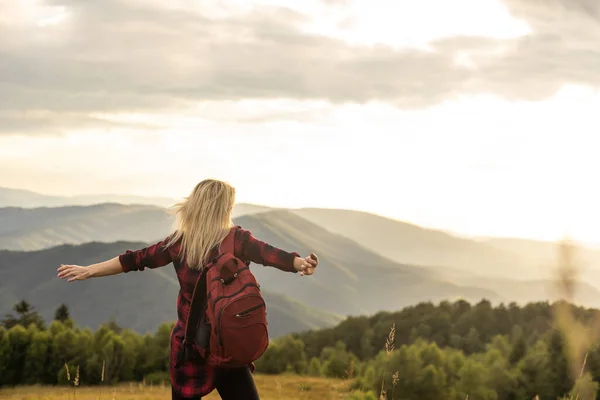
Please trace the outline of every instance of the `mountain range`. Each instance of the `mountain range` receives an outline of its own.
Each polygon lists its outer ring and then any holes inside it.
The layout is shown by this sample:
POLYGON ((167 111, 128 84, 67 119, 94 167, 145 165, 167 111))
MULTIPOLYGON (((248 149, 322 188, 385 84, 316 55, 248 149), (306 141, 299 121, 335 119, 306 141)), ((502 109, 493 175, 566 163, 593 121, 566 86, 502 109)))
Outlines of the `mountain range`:
MULTIPOLYGON (((460 297, 473 302, 486 298, 494 303, 515 301, 519 303, 555 299, 552 264, 555 264, 556 244, 516 239, 470 239, 359 211, 311 208, 287 210, 239 203, 234 210, 234 222, 253 232, 256 237, 287 250, 307 254, 312 251, 320 256, 319 272, 313 277, 303 277, 253 265, 254 273, 266 290, 271 330, 274 335, 332 325, 346 315, 368 314, 383 310, 395 310, 422 301, 454 300, 460 297)), ((24 297, 41 308, 46 319, 60 303, 65 302, 72 308, 74 317, 84 325, 95 326, 111 317, 128 327, 146 331, 173 317, 177 284, 171 267, 67 286, 55 278, 56 267, 61 263, 85 264, 111 257, 126 249, 134 249, 163 238, 171 228, 173 220, 160 205, 107 203, 75 206, 26 208, 12 202, 10 207, 0 208, 0 249, 7 249, 0 254, 0 313, 7 313, 14 302, 24 297)), ((596 288, 600 280, 597 268, 600 252, 594 249, 581 249, 578 254, 588 267, 577 283, 575 303, 596 307, 600 306, 600 293, 596 288)), ((0 196, 0 205, 10 201, 0 196)))
MULTIPOLYGON (((61 263, 77 263, 88 265, 111 258, 127 250, 145 247, 146 243, 126 242, 109 243, 88 243, 81 245, 64 245, 34 252, 0 251, 0 315, 8 314, 15 302, 25 299, 36 307, 45 320, 50 320, 58 306, 63 303, 67 304, 74 319, 79 325, 94 328, 112 319, 122 326, 142 332, 153 331, 160 323, 176 319, 176 298, 180 287, 172 265, 157 269, 71 283, 56 278, 56 270, 61 263)), ((263 293, 268 306, 268 317, 271 335, 275 337, 292 332, 332 325, 340 321, 342 317, 333 313, 311 308, 280 293, 267 290, 263 293)))
POLYGON ((175 199, 162 197, 128 196, 124 195, 112 195, 108 194, 104 195, 80 196, 56 196, 41 194, 32 191, 17 189, 0 187, 0 207, 9 207, 13 206, 25 208, 44 207, 55 207, 81 205, 91 205, 104 203, 137 204, 153 205, 161 207, 169 207, 179 200, 175 199))

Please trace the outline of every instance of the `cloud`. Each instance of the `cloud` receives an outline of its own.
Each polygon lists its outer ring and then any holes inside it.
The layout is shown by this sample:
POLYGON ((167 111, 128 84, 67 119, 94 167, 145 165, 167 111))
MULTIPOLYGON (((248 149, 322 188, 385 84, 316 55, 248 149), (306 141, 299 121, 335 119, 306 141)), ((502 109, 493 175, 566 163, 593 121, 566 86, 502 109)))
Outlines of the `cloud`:
POLYGON ((73 129, 99 129, 108 130, 112 128, 127 128, 137 130, 143 129, 147 131, 160 129, 164 127, 157 124, 152 124, 140 122, 133 122, 113 121, 104 117, 88 114, 65 112, 58 113, 46 111, 0 111, 0 134, 14 134, 41 135, 58 134, 73 129))
MULTIPOLYGON (((526 21, 532 27, 532 34, 521 38, 501 40, 478 37, 453 37, 432 42, 428 51, 377 46, 350 45, 342 40, 308 33, 302 28, 310 17, 288 8, 262 5, 241 12, 184 6, 177 2, 165 3, 124 0, 83 1, 79 0, 53 0, 48 6, 62 6, 66 16, 62 23, 40 27, 26 19, 10 19, 17 11, 0 9, 0 35, 3 41, 0 47, 0 126, 11 124, 10 116, 26 112, 42 112, 54 121, 57 129, 64 123, 64 130, 94 122, 89 113, 118 113, 174 110, 208 100, 273 99, 325 100, 334 103, 384 101, 406 108, 422 108, 466 93, 491 92, 510 99, 539 99, 550 96, 565 82, 600 85, 600 26, 597 0, 505 0, 511 14, 526 21), (458 54, 469 60, 470 68, 456 61, 458 54)), ((11 129, 0 129, 0 133, 35 130, 36 121, 16 123, 13 117, 11 129)))
POLYGON ((538 100, 553 94, 565 83, 573 83, 600 87, 600 76, 595 72, 600 69, 600 2, 593 0, 505 0, 511 14, 526 21, 532 29, 532 35, 511 42, 502 56, 485 65, 477 77, 479 86, 509 99, 523 99, 538 100))

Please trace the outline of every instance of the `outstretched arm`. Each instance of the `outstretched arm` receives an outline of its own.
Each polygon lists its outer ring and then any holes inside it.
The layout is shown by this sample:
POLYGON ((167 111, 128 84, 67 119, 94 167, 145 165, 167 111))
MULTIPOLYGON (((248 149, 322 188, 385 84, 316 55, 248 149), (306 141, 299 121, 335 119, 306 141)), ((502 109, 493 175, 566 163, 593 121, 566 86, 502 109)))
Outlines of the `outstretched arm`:
POLYGON ((61 265, 58 269, 58 277, 64 279, 70 282, 78 280, 83 280, 94 277, 100 277, 119 274, 124 271, 123 270, 118 256, 111 259, 100 263, 99 263, 88 266, 68 265, 61 264, 61 265))
POLYGON ((62 264, 58 269, 58 278, 66 279, 70 282, 78 280, 83 280, 94 277, 100 277, 114 275, 124 272, 135 271, 133 270, 141 271, 146 268, 157 268, 169 264, 172 260, 169 249, 165 248, 166 239, 148 247, 134 251, 128 251, 118 256, 106 261, 88 266, 70 265, 66 265, 62 264))
POLYGON ((172 262, 171 250, 165 246, 169 238, 168 238, 148 247, 134 251, 129 250, 119 256, 118 258, 122 267, 123 272, 138 271, 142 271, 146 268, 155 269, 167 265, 172 262))
POLYGON ((283 271, 292 272, 300 272, 301 275, 312 275, 318 263, 318 257, 313 253, 309 257, 303 258, 297 252, 289 253, 257 239, 248 230, 239 229, 239 249, 236 249, 236 253, 240 254, 242 258, 261 265, 275 267, 283 271))

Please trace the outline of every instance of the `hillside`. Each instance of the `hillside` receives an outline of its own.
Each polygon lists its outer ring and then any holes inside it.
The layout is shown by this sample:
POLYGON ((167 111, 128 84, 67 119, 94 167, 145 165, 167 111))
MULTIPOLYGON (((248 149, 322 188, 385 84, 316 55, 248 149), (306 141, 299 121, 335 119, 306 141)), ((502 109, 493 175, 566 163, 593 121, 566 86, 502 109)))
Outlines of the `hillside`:
MULTIPOLYGON (((134 241, 151 242, 163 237, 170 232, 174 219, 162 208, 149 205, 129 205, 107 203, 98 205, 30 208, 12 207, 0 208, 0 249, 29 251, 30 250, 39 250, 63 244, 80 244, 95 241, 99 242, 134 241)), ((233 217, 269 211, 267 207, 242 203, 235 206, 233 217)))
POLYGON ((343 314, 359 314, 387 309, 395 309, 422 301, 463 298, 477 301, 484 297, 494 301, 505 300, 494 291, 450 283, 421 268, 396 263, 373 252, 342 236, 333 234, 319 226, 299 217, 292 212, 280 210, 237 218, 235 222, 252 231, 255 236, 275 246, 302 254, 307 254, 312 251, 316 252, 319 256, 321 266, 315 276, 303 278, 281 273, 270 268, 256 270, 257 277, 267 287, 276 287, 278 292, 285 293, 311 306, 343 314))
MULTIPOLYGON (((430 229, 364 212, 344 210, 307 208, 292 211, 297 215, 336 233, 358 242, 362 245, 383 256, 402 263, 445 268, 450 268, 495 278, 504 278, 508 276, 516 280, 554 279, 553 270, 556 264, 556 245, 548 242, 516 239, 498 239, 476 240, 461 237, 437 230, 430 229)), ((586 248, 579 250, 581 260, 586 270, 582 279, 592 279, 600 285, 600 251, 586 248)))
MULTIPOLYGON (((344 314, 342 304, 356 304, 357 311, 352 314, 395 308, 423 301, 451 300, 460 297, 477 301, 484 297, 496 304, 500 301, 523 304, 538 301, 553 301, 561 298, 553 279, 529 278, 520 272, 512 273, 507 269, 498 271, 495 277, 486 267, 474 272, 462 268, 399 264, 377 254, 342 235, 334 234, 298 216, 295 211, 277 211, 238 218, 236 222, 252 230, 256 235, 276 244, 305 254, 315 248, 322 263, 327 266, 327 271, 319 270, 319 275, 309 279, 316 280, 310 289, 287 277, 278 277, 266 272, 262 279, 269 279, 282 291, 311 305, 328 304, 339 304, 331 309, 344 314), (326 303, 319 291, 329 290, 326 303), (348 299, 343 300, 343 293, 349 293, 348 299), (361 291, 367 295, 361 297, 361 291)), ((600 305, 600 293, 590 272, 575 282, 575 296, 572 300, 577 304, 596 307, 600 305)))
MULTIPOLYGON (((113 318, 121 325, 141 332, 154 331, 159 324, 176 318, 175 302, 179 288, 172 266, 140 272, 68 284, 56 277, 56 270, 60 263, 76 263, 85 265, 108 259, 128 249, 142 248, 144 243, 119 242, 110 244, 92 243, 77 246, 65 245, 41 251, 27 252, 0 251, 0 315, 5 315, 18 300, 25 299, 38 308, 44 318, 50 319, 58 306, 64 302, 69 306, 72 316, 80 325, 94 327, 113 318)), ((295 331, 327 326, 339 321, 340 317, 319 309, 312 309, 283 295, 266 291, 265 296, 268 306, 268 315, 271 333, 274 337, 295 331)))
MULTIPOLYGON (((466 285, 474 286, 494 291, 503 297, 522 305, 533 302, 544 301, 556 301, 564 298, 564 294, 557 285, 557 279, 516 279, 512 277, 497 277, 491 278, 485 274, 467 273, 463 270, 450 268, 428 267, 422 267, 426 270, 449 282, 466 285)), ((586 279, 575 279, 573 283, 573 298, 569 299, 575 304, 591 307, 600 307, 600 291, 596 285, 599 280, 592 279, 592 274, 587 274, 586 279)))
MULTIPOLYGON (((154 206, 160 208, 168 208, 182 199, 163 197, 151 197, 127 195, 114 195, 110 194, 86 196, 52 196, 40 194, 32 191, 0 187, 0 208, 10 207, 21 208, 49 208, 79 206, 92 206, 106 203, 126 205, 143 205, 154 206)), ((240 215, 271 210, 272 208, 266 206, 242 203, 237 203, 233 215, 240 215)))
POLYGON ((150 242, 169 233, 172 223, 172 218, 162 209, 154 206, 138 205, 102 204, 90 206, 74 206, 51 208, 36 208, 32 209, 18 208, 0 208, 0 248, 12 250, 37 250, 63 244, 79 244, 93 241, 104 242, 112 242, 122 240, 150 242))
MULTIPOLYGON (((322 307, 323 291, 330 291, 326 297, 328 309, 340 313, 358 313, 375 310, 390 302, 386 307, 401 306, 416 301, 428 300, 431 294, 437 299, 467 296, 474 300, 484 297, 499 301, 503 300, 521 302, 556 299, 551 291, 553 286, 551 268, 541 272, 532 267, 525 273, 522 268, 516 271, 493 261, 501 257, 520 257, 513 265, 525 265, 534 258, 526 258, 525 250, 520 248, 496 248, 490 243, 464 239, 369 214, 342 210, 277 210, 249 204, 237 204, 234 213, 236 222, 252 230, 257 236, 290 249, 315 250, 324 260, 327 270, 321 269, 317 279, 307 286, 290 277, 269 271, 261 271, 269 286, 282 293, 290 292, 295 297, 313 306, 322 307), (355 295, 361 291, 359 279, 368 283, 368 290, 381 284, 392 293, 402 289, 401 304, 396 296, 377 296, 372 300, 359 300, 355 295), (489 260, 491 268, 476 266, 477 256, 484 267, 489 260), (389 232, 380 242, 373 239, 381 236, 381 232, 389 232), (400 246, 394 246, 394 238, 399 238, 400 246), (331 233, 342 228, 346 229, 340 234, 331 233), (407 258, 416 262, 398 263, 407 258), (307 219, 318 220, 319 224, 310 223, 307 219), (461 262, 465 262, 470 268, 461 267, 461 262), (449 259, 442 259, 441 254, 446 254, 449 259), (337 289, 330 292, 331 284, 337 289), (398 286, 391 282, 402 281, 398 286), (359 239, 360 246, 352 237, 359 239)), ((101 204, 102 205, 27 209, 21 208, 0 208, 0 248, 19 250, 41 249, 66 243, 133 241, 152 242, 164 236, 171 228, 172 218, 160 207, 139 205, 101 204)), ((597 272, 588 270, 579 278, 585 282, 580 284, 575 301, 579 304, 596 305, 600 294, 596 289, 600 276, 597 272)))
MULTIPOLYGON (((332 232, 343 236, 382 256, 399 263, 440 268, 453 268, 480 275, 523 280, 552 279, 556 255, 555 243, 518 239, 469 239, 368 213, 348 210, 306 208, 290 210, 294 214, 332 232)), ((30 209, 30 205, 49 197, 31 192, 0 188, 0 203, 19 207, 0 208, 0 248, 16 250, 36 250, 66 243, 77 244, 92 241, 112 242, 117 240, 140 241, 152 241, 164 235, 171 227, 172 219, 160 207, 143 204, 160 203, 151 198, 120 196, 93 197, 95 201, 108 200, 124 204, 100 204, 81 206, 44 207, 30 209), (141 204, 125 204, 136 199, 141 204)), ((600 249, 581 248, 577 254, 583 269, 581 278, 600 286, 600 249)), ((234 209, 234 218, 246 215, 274 211, 271 207, 240 203, 234 209)), ((65 197, 52 202, 77 202, 82 199, 65 197)))
POLYGON ((75 196, 53 196, 40 194, 32 191, 0 187, 0 207, 21 207, 25 208, 44 207, 55 207, 79 205, 91 205, 105 203, 136 204, 153 205, 163 207, 169 207, 178 200, 174 199, 161 197, 129 196, 125 195, 113 195, 75 196))
MULTIPOLYGON (((556 264, 557 252, 557 247, 554 243, 524 239, 510 238, 488 238, 481 241, 490 246, 519 255, 529 265, 540 270, 551 268, 556 264)), ((600 268, 600 250, 595 248, 590 248, 582 246, 576 249, 575 260, 582 273, 588 274, 593 272, 597 279, 600 268)))

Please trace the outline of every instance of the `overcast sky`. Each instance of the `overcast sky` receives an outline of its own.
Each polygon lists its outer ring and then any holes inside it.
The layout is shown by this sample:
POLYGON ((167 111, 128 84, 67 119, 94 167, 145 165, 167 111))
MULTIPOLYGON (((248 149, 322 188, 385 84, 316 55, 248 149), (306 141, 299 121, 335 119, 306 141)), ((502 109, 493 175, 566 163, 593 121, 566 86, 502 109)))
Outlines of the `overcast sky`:
POLYGON ((554 239, 567 232, 579 240, 600 243, 598 172, 600 168, 600 2, 596 0, 423 0, 417 1, 345 0, 228 0, 101 0, 0 1, 0 185, 59 195, 111 193, 184 197, 196 182, 209 176, 228 180, 238 188, 238 201, 290 207, 313 206, 358 209, 460 233, 554 239))

